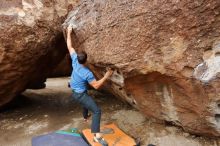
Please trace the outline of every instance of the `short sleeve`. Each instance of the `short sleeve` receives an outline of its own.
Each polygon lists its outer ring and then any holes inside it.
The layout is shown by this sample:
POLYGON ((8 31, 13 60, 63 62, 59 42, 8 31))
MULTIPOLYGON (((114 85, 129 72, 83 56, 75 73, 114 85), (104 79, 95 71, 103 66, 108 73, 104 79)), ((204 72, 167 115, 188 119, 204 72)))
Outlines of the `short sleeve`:
POLYGON ((76 60, 77 58, 77 54, 75 52, 70 55, 72 60, 76 60))
POLYGON ((75 52, 70 55, 71 57, 73 68, 75 64, 76 65, 78 60, 77 59, 77 54, 75 52))
POLYGON ((87 75, 87 79, 86 79, 88 82, 89 83, 93 81, 94 79, 95 81, 95 78, 92 72, 90 70, 89 73, 87 75))

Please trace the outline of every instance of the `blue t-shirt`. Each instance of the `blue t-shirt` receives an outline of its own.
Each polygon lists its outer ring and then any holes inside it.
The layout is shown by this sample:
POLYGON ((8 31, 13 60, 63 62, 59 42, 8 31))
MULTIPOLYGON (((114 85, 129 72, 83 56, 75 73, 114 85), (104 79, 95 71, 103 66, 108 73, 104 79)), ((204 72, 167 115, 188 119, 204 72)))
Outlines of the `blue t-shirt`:
POLYGON ((88 83, 89 83, 96 79, 95 78, 92 72, 86 67, 81 64, 80 65, 77 58, 77 54, 76 53, 72 53, 74 54, 71 54, 72 64, 73 70, 71 76, 70 86, 75 92, 80 93, 81 93, 87 90, 88 83))

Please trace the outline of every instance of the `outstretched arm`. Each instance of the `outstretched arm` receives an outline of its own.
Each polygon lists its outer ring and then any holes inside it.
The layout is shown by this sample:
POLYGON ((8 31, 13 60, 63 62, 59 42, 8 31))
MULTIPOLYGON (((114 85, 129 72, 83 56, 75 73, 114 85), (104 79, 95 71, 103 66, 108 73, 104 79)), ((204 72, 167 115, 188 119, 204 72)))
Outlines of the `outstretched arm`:
POLYGON ((113 72, 110 68, 105 74, 103 78, 97 81, 98 80, 94 80, 91 82, 89 84, 96 89, 100 88, 108 78, 112 75, 113 72))
POLYGON ((72 26, 68 26, 67 31, 67 47, 70 54, 76 53, 75 52, 75 50, 72 45, 71 34, 73 29, 72 26))

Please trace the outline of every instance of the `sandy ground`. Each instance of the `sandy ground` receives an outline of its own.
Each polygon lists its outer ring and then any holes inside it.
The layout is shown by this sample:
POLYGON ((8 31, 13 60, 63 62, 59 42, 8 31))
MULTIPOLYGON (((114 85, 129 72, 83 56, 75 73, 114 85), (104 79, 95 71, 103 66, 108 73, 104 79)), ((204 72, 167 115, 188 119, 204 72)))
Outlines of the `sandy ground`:
MULTIPOLYGON (((33 136, 35 136, 58 130, 76 127, 80 129, 89 128, 91 121, 88 123, 84 123, 82 117, 81 112, 82 110, 80 106, 71 99, 71 90, 67 86, 68 78, 55 78, 51 79, 48 79, 46 89, 38 90, 27 90, 10 106, 6 109, 0 111, 0 146, 31 146, 31 140, 33 136)), ((155 123, 148 119, 147 119, 135 109, 117 99, 114 96, 104 93, 92 91, 90 93, 101 107, 103 115, 102 116, 102 124, 111 123, 113 122, 129 135, 135 137, 141 137, 141 145, 146 146, 150 143, 154 144, 157 146, 220 146, 220 139, 213 139, 191 135, 182 131, 182 129, 167 125, 163 125, 155 123)))

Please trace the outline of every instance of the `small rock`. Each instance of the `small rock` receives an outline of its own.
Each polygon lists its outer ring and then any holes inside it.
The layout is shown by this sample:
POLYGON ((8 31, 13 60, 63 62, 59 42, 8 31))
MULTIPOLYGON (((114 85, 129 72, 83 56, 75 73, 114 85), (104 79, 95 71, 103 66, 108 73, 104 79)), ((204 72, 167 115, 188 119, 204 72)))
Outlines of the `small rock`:
POLYGON ((187 133, 183 133, 184 138, 185 137, 187 137, 191 134, 187 133))

